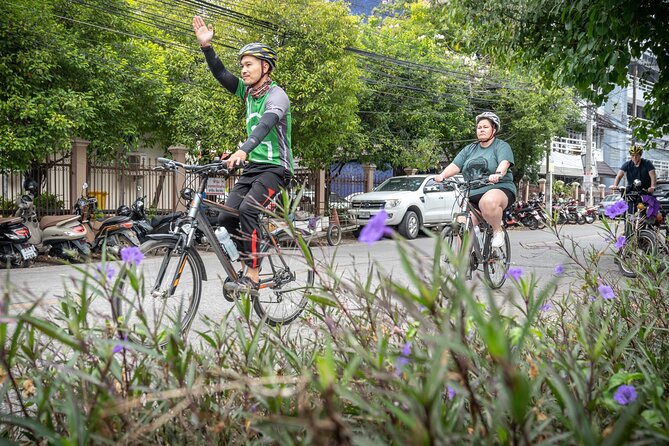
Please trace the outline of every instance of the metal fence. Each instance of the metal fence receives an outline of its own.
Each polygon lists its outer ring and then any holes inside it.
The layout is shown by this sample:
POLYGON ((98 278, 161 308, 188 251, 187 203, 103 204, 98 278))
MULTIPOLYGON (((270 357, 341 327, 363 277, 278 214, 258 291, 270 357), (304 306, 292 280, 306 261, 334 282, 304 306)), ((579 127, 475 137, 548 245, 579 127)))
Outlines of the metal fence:
MULTIPOLYGON (((38 216, 69 214, 74 204, 70 202, 70 188, 71 160, 69 154, 51 154, 45 163, 35 168, 30 175, 38 184, 40 195, 35 201, 38 216)), ((2 200, 0 200, 0 215, 5 216, 12 215, 16 208, 15 204, 20 196, 26 192, 22 189, 26 174, 19 172, 0 173, 0 187, 2 191, 2 200)))
POLYGON ((159 165, 143 159, 140 163, 121 163, 107 164, 97 163, 93 159, 88 165, 87 177, 88 181, 88 188, 87 195, 98 199, 98 209, 105 213, 114 213, 117 208, 122 205, 130 205, 137 197, 146 196, 145 204, 160 213, 169 212, 176 208, 175 192, 181 189, 186 181, 182 171, 178 172, 170 172, 156 169, 159 165))
MULTIPOLYGON (((174 211, 178 204, 177 194, 183 187, 198 188, 197 178, 182 171, 170 172, 155 169, 158 165, 155 161, 143 157, 135 162, 124 160, 104 163, 90 158, 86 166, 87 190, 83 189, 83 184, 75 185, 76 189, 71 195, 70 184, 72 176, 70 155, 66 154, 52 156, 40 169, 41 178, 40 189, 44 206, 38 206, 39 215, 70 214, 74 205, 70 197, 84 195, 97 198, 99 210, 106 214, 113 214, 119 206, 131 204, 137 197, 146 196, 145 204, 157 213, 166 213, 174 211)), ((364 181, 362 172, 333 175, 326 171, 325 180, 325 194, 328 198, 324 207, 326 213, 333 208, 344 209, 348 207, 347 196, 364 191, 364 181)), ((295 181, 304 188, 300 209, 310 214, 317 213, 316 192, 319 186, 319 172, 303 168, 295 170, 295 181)), ((0 203, 0 210, 3 216, 11 215, 15 208, 14 203, 22 192, 23 173, 0 174, 0 185, 3 199, 0 203)), ((207 192, 208 198, 222 203, 238 177, 232 176, 226 180, 215 178, 211 179, 207 192)), ((383 181, 385 176, 374 175, 374 187, 383 181)))

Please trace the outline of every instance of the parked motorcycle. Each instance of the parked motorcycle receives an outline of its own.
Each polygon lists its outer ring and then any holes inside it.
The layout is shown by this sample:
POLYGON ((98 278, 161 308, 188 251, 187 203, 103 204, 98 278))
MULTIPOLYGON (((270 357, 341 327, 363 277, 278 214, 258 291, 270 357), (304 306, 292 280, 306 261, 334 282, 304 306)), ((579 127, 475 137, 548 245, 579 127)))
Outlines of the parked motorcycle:
POLYGON ((87 241, 92 250, 99 252, 106 246, 107 252, 118 257, 121 248, 128 246, 139 246, 140 242, 137 236, 133 230, 133 221, 128 216, 115 216, 104 219, 96 219, 95 214, 97 207, 97 198, 86 198, 86 191, 88 186, 85 182, 82 188, 82 197, 80 197, 75 205, 75 213, 81 218, 81 222, 88 230, 87 241))
POLYGON ((25 226, 22 219, 18 217, 11 217, 7 218, 0 218, 0 261, 7 267, 27 267, 37 256, 37 251, 34 246, 29 243, 31 235, 27 226, 25 226))
POLYGON ((88 230, 80 223, 78 215, 45 216, 38 220, 34 200, 37 190, 37 183, 31 179, 26 179, 23 186, 26 193, 17 199, 18 209, 14 215, 21 218, 24 225, 28 228, 31 235, 29 242, 40 253, 70 261, 86 261, 90 259, 90 248, 86 241, 88 230))
POLYGON ((130 218, 133 222, 132 229, 135 233, 140 243, 142 243, 148 239, 148 235, 153 233, 154 227, 148 222, 145 211, 145 202, 146 196, 138 197, 133 203, 130 208, 125 205, 120 206, 116 212, 117 216, 125 216, 130 218))
POLYGON ((590 224, 594 222, 597 219, 598 215, 598 207, 596 206, 592 206, 590 207, 586 207, 585 209, 584 216, 586 223, 590 224))

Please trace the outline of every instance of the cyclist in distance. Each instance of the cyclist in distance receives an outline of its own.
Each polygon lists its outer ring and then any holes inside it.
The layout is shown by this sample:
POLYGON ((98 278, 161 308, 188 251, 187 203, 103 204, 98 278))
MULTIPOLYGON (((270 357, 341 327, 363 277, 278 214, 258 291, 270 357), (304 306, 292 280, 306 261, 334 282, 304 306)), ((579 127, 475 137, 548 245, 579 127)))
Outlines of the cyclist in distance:
POLYGON ((491 184, 472 190, 469 201, 480 208, 483 217, 493 229, 492 248, 501 248, 504 243, 504 234, 501 228, 504 209, 514 202, 517 192, 510 169, 514 162, 513 153, 508 143, 496 137, 501 130, 501 123, 499 117, 491 112, 484 112, 476 117, 476 131, 478 141, 470 144, 462 149, 455 158, 440 174, 435 177, 435 181, 440 182, 461 172, 467 181, 486 177, 491 184))
MULTIPOLYGON (((633 184, 636 179, 641 180, 641 188, 652 194, 656 187, 656 173, 653 163, 649 160, 642 158, 643 148, 638 145, 634 145, 629 150, 631 159, 623 163, 611 187, 613 189, 618 189, 618 184, 624 175, 627 181, 628 186, 633 184)), ((634 203, 630 203, 630 212, 633 212, 634 203)))
POLYGON ((222 211, 218 223, 227 229, 240 247, 241 258, 247 267, 245 275, 232 287, 242 293, 253 293, 258 287, 260 262, 258 241, 259 209, 269 204, 270 200, 286 183, 293 174, 293 158, 291 146, 291 119, 290 102, 285 91, 274 82, 270 76, 276 66, 277 58, 276 52, 270 46, 260 43, 250 43, 239 50, 238 59, 241 71, 241 79, 227 70, 212 47, 214 32, 212 25, 207 26, 201 17, 194 16, 192 26, 212 74, 226 90, 240 98, 245 103, 247 139, 227 160, 229 170, 247 161, 242 175, 228 195, 225 205, 239 211, 239 216, 222 211))

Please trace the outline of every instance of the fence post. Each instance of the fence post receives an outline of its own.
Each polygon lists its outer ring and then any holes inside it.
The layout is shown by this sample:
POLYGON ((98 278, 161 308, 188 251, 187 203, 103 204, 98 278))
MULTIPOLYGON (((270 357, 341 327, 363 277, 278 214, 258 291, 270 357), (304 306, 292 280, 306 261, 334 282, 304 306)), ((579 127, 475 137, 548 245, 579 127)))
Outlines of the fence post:
POLYGON ((372 192, 374 185, 374 175, 376 167, 374 164, 369 163, 365 163, 363 166, 363 178, 364 192, 372 192))
POLYGON ((327 207, 327 198, 325 195, 326 178, 325 174, 325 170, 320 169, 313 172, 316 181, 315 194, 316 205, 314 210, 316 215, 320 216, 324 215, 327 207))
MULTIPOLYGON (((180 188, 178 183, 178 179, 177 175, 173 175, 173 188, 172 186, 173 194, 173 204, 172 208, 176 211, 185 211, 185 207, 180 201, 180 188)), ((188 148, 184 146, 180 145, 169 146, 168 150, 172 155, 174 161, 182 163, 185 163, 185 156, 188 150, 188 148)))
POLYGON ((83 183, 87 182, 87 148, 91 142, 84 139, 77 137, 71 139, 72 149, 70 173, 70 203, 72 210, 80 194, 83 183))
POLYGON ((544 200, 547 195, 546 194, 546 188, 547 180, 543 178, 542 178, 538 180, 538 181, 540 188, 540 193, 544 196, 544 200))

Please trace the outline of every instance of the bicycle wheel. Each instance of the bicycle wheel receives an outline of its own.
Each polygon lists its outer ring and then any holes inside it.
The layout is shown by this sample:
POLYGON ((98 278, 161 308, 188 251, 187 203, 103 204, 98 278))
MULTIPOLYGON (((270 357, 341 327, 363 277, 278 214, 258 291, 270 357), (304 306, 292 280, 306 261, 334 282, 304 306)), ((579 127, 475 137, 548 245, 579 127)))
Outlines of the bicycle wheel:
POLYGON ((444 248, 446 252, 442 252, 442 271, 444 275, 449 276, 455 275, 457 272, 457 266, 452 263, 448 256, 448 250, 449 250, 458 257, 462 248, 462 237, 459 229, 454 229, 450 224, 442 230, 441 236, 444 243, 444 248))
POLYGON ((622 274, 626 277, 632 278, 636 277, 636 271, 643 262, 645 256, 651 256, 655 254, 657 246, 654 232, 647 230, 640 230, 637 235, 632 235, 627 239, 625 244, 619 251, 617 255, 617 263, 622 274))
MULTIPOLYGON (((307 294, 314 282, 314 271, 308 263, 305 255, 295 239, 286 233, 279 236, 274 236, 276 243, 265 245, 261 266, 258 296, 254 298, 253 303, 256 314, 261 318, 265 318, 266 323, 272 326, 283 325, 290 323, 298 317, 305 307, 308 301, 307 294)), ((308 247, 309 257, 313 258, 310 247, 308 247)))
POLYGON ((342 236, 342 230, 340 225, 336 224, 333 224, 328 227, 326 234, 327 241, 330 246, 337 246, 341 242, 342 236))
POLYGON ((491 246, 492 236, 491 232, 487 232, 484 243, 484 276, 487 283, 492 289, 498 289, 504 284, 510 261, 511 252, 510 247, 510 243, 507 231, 503 227, 504 237, 504 243, 502 247, 493 249, 491 246))
POLYGON ((201 297, 203 272, 201 268, 202 262, 196 250, 192 248, 186 250, 185 255, 182 249, 176 249, 176 240, 151 240, 139 246, 145 257, 137 268, 137 293, 131 285, 127 271, 120 283, 119 298, 117 298, 116 313, 123 321, 128 330, 128 336, 135 341, 146 344, 152 344, 156 342, 161 345, 167 342, 169 335, 178 327, 180 333, 185 333, 194 319, 201 297), (173 282, 177 285, 172 287, 173 282))

